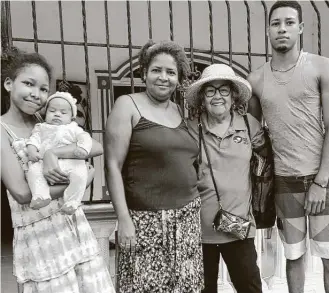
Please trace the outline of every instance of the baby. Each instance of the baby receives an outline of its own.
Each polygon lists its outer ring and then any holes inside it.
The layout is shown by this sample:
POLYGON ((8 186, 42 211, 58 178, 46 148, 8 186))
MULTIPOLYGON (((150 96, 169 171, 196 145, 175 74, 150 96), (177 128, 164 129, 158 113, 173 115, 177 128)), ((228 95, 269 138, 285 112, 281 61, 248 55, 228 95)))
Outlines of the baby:
MULTIPOLYGON (((44 154, 47 150, 60 147, 74 143, 76 143, 79 150, 89 155, 92 145, 92 140, 89 134, 79 127, 75 120, 77 113, 76 99, 74 99, 70 93, 64 92, 57 92, 48 98, 46 105, 46 113, 45 122, 36 124, 29 139, 27 141, 27 152, 30 163, 26 178, 32 193, 32 200, 29 206, 34 209, 38 209, 49 204, 51 200, 49 189, 49 185, 43 175, 43 163, 42 159, 44 154)), ((59 159, 59 165, 62 170, 68 174, 70 182, 68 186, 64 191, 62 211, 67 214, 73 214, 81 203, 86 187, 88 172, 85 161, 80 159, 59 159)))

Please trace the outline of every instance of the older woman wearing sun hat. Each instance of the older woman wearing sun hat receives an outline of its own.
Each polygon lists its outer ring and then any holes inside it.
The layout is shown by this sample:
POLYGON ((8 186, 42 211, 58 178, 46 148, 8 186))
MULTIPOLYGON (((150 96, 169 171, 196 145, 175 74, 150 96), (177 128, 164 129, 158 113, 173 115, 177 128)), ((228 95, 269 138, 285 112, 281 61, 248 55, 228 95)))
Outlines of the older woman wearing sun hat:
POLYGON ((251 201, 250 161, 253 149, 260 149, 265 145, 264 134, 258 121, 247 113, 247 117, 250 128, 250 137, 244 115, 246 115, 246 105, 251 96, 251 86, 245 79, 236 75, 230 66, 222 64, 214 64, 205 68, 200 78, 189 87, 186 92, 186 100, 190 107, 200 114, 199 118, 188 122, 190 132, 200 146, 199 175, 198 189, 202 200, 201 215, 205 286, 203 293, 217 293, 218 265, 221 254, 227 266, 232 283, 238 293, 257 293, 262 292, 260 273, 256 262, 257 256, 254 243, 255 231, 255 224, 252 214, 251 201), (209 161, 210 161, 221 204, 224 210, 250 221, 251 225, 248 236, 245 240, 240 240, 232 234, 214 231, 212 224, 218 209, 218 200, 211 173, 209 161), (200 123, 204 145, 200 140, 199 125, 200 123), (206 147, 208 156, 205 152, 206 147))

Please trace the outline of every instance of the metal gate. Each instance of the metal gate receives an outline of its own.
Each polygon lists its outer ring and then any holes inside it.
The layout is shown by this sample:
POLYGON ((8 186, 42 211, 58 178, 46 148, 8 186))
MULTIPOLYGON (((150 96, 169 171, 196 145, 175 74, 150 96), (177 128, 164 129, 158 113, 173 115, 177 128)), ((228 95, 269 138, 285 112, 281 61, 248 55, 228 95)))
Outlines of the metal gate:
MULTIPOLYGON (((85 126, 96 139, 103 141, 106 120, 117 97, 123 93, 141 91, 144 86, 139 77, 137 52, 148 39, 168 39, 176 41, 183 46, 190 60, 192 71, 191 80, 197 77, 204 67, 213 63, 224 63, 232 66, 236 73, 244 77, 250 72, 267 61, 271 56, 266 32, 268 25, 268 13, 273 2, 267 1, 79 1, 1 1, 1 30, 2 50, 10 49, 14 46, 29 51, 35 51, 45 55, 55 69, 56 87, 72 90, 75 94, 80 95, 80 109, 85 119, 85 126)), ((300 47, 307 51, 329 57, 329 38, 323 38, 329 35, 329 1, 301 1, 305 26, 304 34, 300 37, 300 47)), ((88 200, 91 203, 107 202, 103 171, 103 158, 96 158, 93 163, 97 172, 88 200)), ((271 245, 275 247, 275 277, 284 278, 284 259, 281 247, 276 234, 271 245)), ((266 251, 269 245, 264 239, 264 233, 259 231, 256 240, 258 253, 263 258, 259 264, 264 278, 262 265, 268 261, 266 251)), ((221 270, 220 282, 223 286, 221 292, 225 292, 228 277, 224 266, 221 262, 221 270)), ((105 258, 115 258, 108 255, 108 234, 99 236, 103 240, 105 258)), ((97 219, 103 217, 97 209, 94 214, 97 219)), ((311 270, 317 266, 315 261, 311 260, 311 270)))
MULTIPOLYGON (((138 39, 171 39, 183 45, 190 59, 192 71, 191 79, 208 64, 221 62, 231 65, 238 75, 245 76, 257 66, 269 60, 270 54, 267 34, 268 20, 268 12, 273 2, 265 1, 97 1, 59 1, 55 2, 37 1, 3 1, 1 5, 2 37, 2 50, 8 49, 13 46, 27 48, 46 55, 51 64, 60 67, 55 74, 57 78, 57 87, 65 87, 84 86, 85 96, 81 110, 84 115, 86 128, 97 138, 102 139, 106 119, 117 96, 127 91, 134 92, 142 89, 143 85, 139 79, 137 53, 141 46, 138 39), (101 67, 90 69, 95 55, 92 51, 100 47, 103 51, 104 59, 101 67), (79 82, 66 83, 76 78, 67 72, 78 64, 83 68, 84 76, 77 78, 79 82), (66 36, 66 32, 71 31, 75 21, 76 35, 81 34, 81 40, 76 40, 75 34, 71 32, 71 36, 66 36), (81 53, 72 65, 72 48, 81 53), (99 100, 98 110, 94 114, 92 110, 96 95, 99 100), (117 34, 125 35, 123 42, 114 42, 117 34), (94 22, 100 22, 97 31, 89 30, 94 22), (146 23, 142 30, 138 29, 140 21, 146 23), (123 63, 114 62, 120 54, 123 63), (71 13, 72 19, 68 21, 67 10, 71 13), (56 55, 51 53, 52 47, 57 49, 56 55), (100 35, 101 30, 103 35, 95 39, 92 35, 100 35), (45 19, 44 13, 53 17, 45 19), (27 22, 29 22, 29 32, 27 32, 27 22), (49 25, 56 22, 56 27, 49 25), (93 122, 100 115, 97 123, 93 122), (105 41, 98 41, 101 37, 105 41)), ((302 1, 302 5, 305 23, 310 26, 300 38, 300 47, 308 43, 307 51, 329 56, 329 42, 323 36, 329 34, 329 1, 302 1)), ((90 201, 92 201, 95 192, 91 192, 90 201)), ((103 195, 97 199, 107 199, 103 195)))

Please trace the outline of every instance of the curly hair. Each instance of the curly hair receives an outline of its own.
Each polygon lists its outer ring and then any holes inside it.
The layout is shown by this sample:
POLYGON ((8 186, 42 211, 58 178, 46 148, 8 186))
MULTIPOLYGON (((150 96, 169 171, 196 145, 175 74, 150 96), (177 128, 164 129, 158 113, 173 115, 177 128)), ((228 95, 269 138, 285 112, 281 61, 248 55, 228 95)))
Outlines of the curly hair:
POLYGON ((7 77, 11 79, 11 80, 15 80, 20 71, 26 67, 33 64, 41 66, 46 72, 50 82, 52 77, 52 71, 51 67, 43 56, 37 53, 28 53, 21 51, 14 47, 11 50, 5 51, 1 54, 1 93, 2 97, 1 102, 1 114, 5 113, 9 107, 9 97, 7 92, 4 87, 4 83, 7 77))
POLYGON ((144 76, 144 72, 147 71, 154 57, 162 53, 167 54, 173 57, 176 62, 178 71, 178 79, 180 83, 189 75, 191 71, 189 62, 183 48, 176 43, 171 41, 162 41, 156 44, 153 40, 149 40, 142 48, 139 53, 139 62, 140 68, 139 68, 142 81, 145 82, 144 76))

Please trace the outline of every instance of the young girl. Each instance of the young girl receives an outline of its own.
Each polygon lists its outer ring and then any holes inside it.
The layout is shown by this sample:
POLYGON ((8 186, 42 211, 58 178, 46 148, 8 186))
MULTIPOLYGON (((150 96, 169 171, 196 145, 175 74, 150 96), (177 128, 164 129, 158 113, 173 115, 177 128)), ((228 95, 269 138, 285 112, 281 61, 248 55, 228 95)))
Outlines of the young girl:
MULTIPOLYGON (((63 201, 62 196, 67 184, 50 186, 50 194, 53 200, 46 207, 36 210, 30 209, 31 193, 25 178, 24 171, 27 162, 19 157, 19 148, 24 148, 24 142, 31 134, 33 128, 38 121, 37 111, 45 104, 48 95, 51 72, 49 65, 43 57, 35 53, 31 54, 17 53, 2 60, 2 76, 5 80, 3 84, 10 97, 10 104, 9 109, 1 118, 2 129, 1 134, 1 178, 7 189, 7 193, 11 211, 14 230, 13 250, 14 266, 14 274, 24 293, 111 293, 115 292, 107 269, 100 254, 98 244, 81 207, 72 215, 67 215, 60 212, 63 201)), ((67 183, 68 178, 58 165, 58 158, 75 158, 76 143, 52 149, 46 151, 43 158, 44 174, 49 184, 62 183, 67 183)), ((94 141, 89 157, 102 153, 101 145, 94 141)), ((89 185, 93 176, 91 172, 88 181, 89 185)))
MULTIPOLYGON (((48 98, 45 106, 46 110, 45 122, 36 124, 33 130, 30 138, 26 141, 28 160, 35 163, 29 165, 27 176, 27 180, 32 193, 31 208, 38 209, 48 205, 51 201, 51 197, 49 191, 49 186, 42 172, 43 168, 42 156, 49 149, 74 143, 77 143, 76 155, 82 158, 90 153, 92 142, 90 135, 86 132, 74 121, 77 114, 76 98, 75 100, 69 92, 57 92, 48 98)), ((68 173, 70 182, 67 188, 65 189, 63 198, 64 202, 62 209, 63 213, 73 214, 81 203, 85 190, 88 174, 86 163, 83 159, 65 159, 58 162, 63 171, 68 173)))

